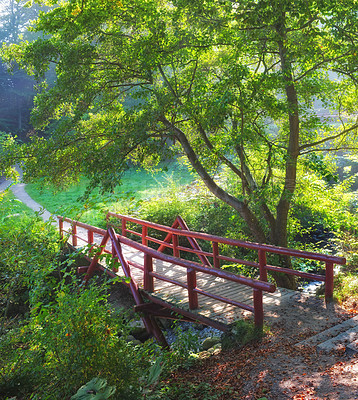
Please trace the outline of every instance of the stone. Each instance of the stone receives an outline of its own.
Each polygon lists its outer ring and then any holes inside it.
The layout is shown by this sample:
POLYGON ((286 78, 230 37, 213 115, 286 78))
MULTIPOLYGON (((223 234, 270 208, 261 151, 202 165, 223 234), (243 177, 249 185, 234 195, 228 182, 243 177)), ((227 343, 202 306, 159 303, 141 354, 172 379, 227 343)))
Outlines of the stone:
POLYGON ((204 340, 201 347, 205 351, 210 349, 219 343, 220 343, 221 340, 220 337, 216 336, 212 336, 214 337, 209 337, 204 340))

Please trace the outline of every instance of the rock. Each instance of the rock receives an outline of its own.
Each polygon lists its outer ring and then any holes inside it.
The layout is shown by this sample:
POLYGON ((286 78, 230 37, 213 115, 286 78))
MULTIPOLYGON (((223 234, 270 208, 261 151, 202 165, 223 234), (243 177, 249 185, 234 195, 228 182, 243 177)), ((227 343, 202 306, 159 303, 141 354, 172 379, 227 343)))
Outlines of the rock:
POLYGON ((214 337, 209 337, 204 340, 201 347, 204 351, 212 348, 216 345, 220 343, 220 337, 216 336, 212 336, 214 337))
POLYGON ((134 336, 132 335, 128 335, 126 339, 126 342, 131 342, 135 340, 136 340, 134 336))
POLYGON ((130 321, 128 325, 129 325, 131 331, 134 335, 137 332, 143 332, 141 331, 146 330, 145 326, 142 320, 140 319, 141 320, 136 320, 130 321))
POLYGON ((205 359, 211 356, 211 353, 208 351, 202 351, 198 353, 198 355, 199 359, 205 359))
POLYGON ((195 330, 201 331, 205 329, 206 327, 207 329, 207 326, 202 324, 195 324, 194 326, 195 330))
POLYGON ((148 333, 142 320, 135 320, 129 322, 130 332, 132 336, 136 339, 141 341, 142 342, 146 341, 150 336, 148 333))

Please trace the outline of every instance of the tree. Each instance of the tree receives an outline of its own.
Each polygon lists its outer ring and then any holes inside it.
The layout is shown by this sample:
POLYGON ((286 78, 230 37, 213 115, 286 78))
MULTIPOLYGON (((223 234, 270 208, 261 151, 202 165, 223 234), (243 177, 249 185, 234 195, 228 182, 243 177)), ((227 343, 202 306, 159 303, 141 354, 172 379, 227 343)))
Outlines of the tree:
MULTIPOLYGON (((315 154, 356 148, 357 122, 355 118, 357 98, 357 66, 358 56, 356 41, 358 4, 354 1, 302 0, 220 0, 133 0, 129 1, 69 0, 41 16, 34 29, 47 35, 33 42, 10 46, 3 52, 6 61, 15 60, 38 80, 42 79, 50 64, 56 64, 57 78, 55 86, 48 89, 43 81, 33 112, 33 121, 38 130, 45 129, 52 132, 47 139, 37 137, 17 155, 26 158, 25 171, 28 177, 44 179, 58 184, 67 179, 72 180, 83 174, 89 177, 92 185, 108 189, 118 182, 130 159, 140 163, 156 160, 165 151, 183 153, 209 190, 241 215, 255 240, 286 247, 288 243, 287 228, 290 210, 297 183, 297 171, 301 168, 315 167, 315 154), (227 180, 217 178, 225 172, 227 180)), ((296 283, 290 278, 277 277, 279 284, 292 287, 296 283)))
MULTIPOLYGON (((14 65, 12 74, 9 74, 6 63, 0 63, 0 131, 15 133, 24 140, 26 139, 26 133, 31 129, 30 120, 30 113, 35 93, 33 88, 34 84, 34 80, 23 71, 19 70, 14 65)), ((14 0, 0 0, 0 40, 4 43, 18 43, 21 37, 28 39, 35 37, 27 29, 33 20, 37 18, 38 14, 42 7, 36 5, 29 7, 18 1, 14 0)))
POLYGON ((30 2, 26 2, 15 0, 0 0, 0 38, 2 42, 13 43, 18 43, 21 34, 26 36, 27 29, 31 23, 31 21, 37 18, 39 10, 43 8, 33 3, 30 8, 30 2))

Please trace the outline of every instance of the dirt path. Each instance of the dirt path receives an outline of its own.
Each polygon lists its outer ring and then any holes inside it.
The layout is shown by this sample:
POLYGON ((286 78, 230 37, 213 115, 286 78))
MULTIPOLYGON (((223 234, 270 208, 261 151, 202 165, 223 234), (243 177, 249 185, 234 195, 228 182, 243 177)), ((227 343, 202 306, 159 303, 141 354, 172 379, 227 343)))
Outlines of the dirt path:
POLYGON ((10 188, 14 195, 18 199, 35 212, 39 214, 41 218, 45 221, 51 220, 51 213, 46 210, 45 208, 35 201, 29 196, 25 190, 26 184, 22 182, 22 173, 21 169, 17 168, 20 176, 20 182, 16 184, 12 185, 12 180, 3 180, 0 184, 0 192, 1 192, 10 188))

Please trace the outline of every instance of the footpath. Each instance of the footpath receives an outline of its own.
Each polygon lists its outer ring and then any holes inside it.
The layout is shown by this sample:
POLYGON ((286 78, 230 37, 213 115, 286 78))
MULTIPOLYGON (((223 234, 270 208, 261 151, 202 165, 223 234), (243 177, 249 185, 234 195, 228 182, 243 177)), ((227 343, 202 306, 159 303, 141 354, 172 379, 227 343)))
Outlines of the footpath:
MULTIPOLYGON (((41 205, 35 201, 29 196, 25 190, 26 184, 22 182, 22 173, 21 169, 17 168, 17 171, 19 174, 20 179, 18 183, 13 184, 12 180, 4 180, 0 182, 0 193, 8 189, 9 189, 13 192, 14 196, 35 212, 39 213, 39 216, 45 221, 51 220, 52 214, 48 211, 41 205)), ((55 224, 57 225, 57 221, 55 224)))

